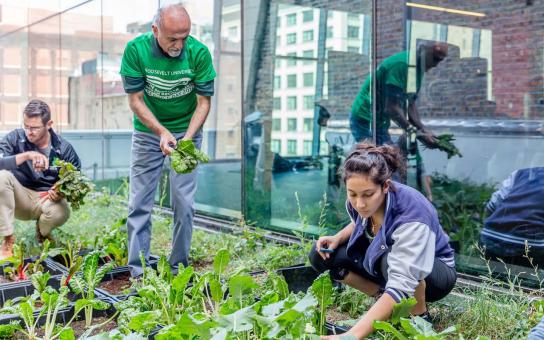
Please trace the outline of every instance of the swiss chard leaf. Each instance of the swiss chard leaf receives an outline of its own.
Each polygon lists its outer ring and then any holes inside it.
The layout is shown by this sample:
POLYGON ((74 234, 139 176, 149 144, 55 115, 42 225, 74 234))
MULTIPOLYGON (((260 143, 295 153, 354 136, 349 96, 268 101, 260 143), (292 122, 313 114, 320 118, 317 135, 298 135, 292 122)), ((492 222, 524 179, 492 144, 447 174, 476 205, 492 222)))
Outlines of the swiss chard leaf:
POLYGON ((410 316, 410 313, 413 307, 417 304, 417 300, 413 297, 407 299, 403 299, 398 303, 394 305, 392 314, 390 319, 392 324, 395 325, 399 323, 401 319, 401 318, 405 318, 410 316))
POLYGON ((90 180, 79 171, 77 169, 74 165, 68 162, 56 159, 53 165, 58 166, 59 168, 59 180, 53 185, 66 199, 74 210, 78 210, 83 203, 86 195, 92 191, 94 187, 90 180))
POLYGON ((188 335, 191 340, 195 335, 202 339, 210 339, 210 329, 214 327, 217 323, 210 321, 203 321, 197 320, 191 317, 188 313, 184 313, 176 323, 173 327, 166 328, 160 332, 155 338, 158 340, 175 339, 186 339, 188 335), (181 335, 185 335, 185 337, 180 337, 181 335))
POLYGON ((250 293, 253 289, 258 287, 256 283, 254 282, 252 277, 248 275, 238 275, 230 278, 229 283, 229 290, 231 295, 236 299, 240 299, 246 294, 250 293))
POLYGON ((230 255, 227 249, 220 249, 216 255, 214 259, 214 272, 219 276, 217 277, 221 277, 222 274, 226 269, 229 263, 230 259, 230 255))
POLYGON ((8 324, 4 324, 0 325, 0 338, 4 339, 7 338, 12 338, 16 331, 20 329, 21 329, 20 322, 21 321, 12 321, 8 324))
POLYGON ((149 311, 143 312, 137 314, 133 316, 128 325, 130 329, 143 334, 147 335, 160 323, 160 319, 161 315, 160 311, 149 311))
POLYGON ((202 163, 206 163, 209 161, 209 157, 207 155, 196 148, 192 140, 181 140, 177 142, 176 148, 172 152, 170 156, 171 160, 172 169, 178 173, 186 174, 191 172, 195 169, 199 162, 202 163))
POLYGON ((373 324, 373 328, 376 330, 381 330, 387 333, 394 335, 396 339, 401 340, 407 340, 409 339, 396 329, 393 325, 388 322, 384 321, 374 321, 373 324))

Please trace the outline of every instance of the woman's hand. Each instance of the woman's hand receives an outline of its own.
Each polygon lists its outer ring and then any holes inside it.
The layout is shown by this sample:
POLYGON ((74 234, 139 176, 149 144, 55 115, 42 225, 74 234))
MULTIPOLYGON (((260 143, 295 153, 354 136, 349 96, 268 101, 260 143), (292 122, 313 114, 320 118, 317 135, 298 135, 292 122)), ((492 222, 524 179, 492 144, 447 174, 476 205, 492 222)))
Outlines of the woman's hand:
POLYGON ((321 336, 320 339, 323 340, 331 340, 350 339, 358 339, 356 336, 348 332, 346 333, 341 334, 326 336, 321 336))
POLYGON ((329 259, 331 255, 330 253, 321 252, 320 249, 322 248, 326 248, 332 250, 333 250, 337 249, 340 244, 338 237, 334 236, 322 236, 317 240, 316 245, 316 249, 320 256, 325 260, 329 259))

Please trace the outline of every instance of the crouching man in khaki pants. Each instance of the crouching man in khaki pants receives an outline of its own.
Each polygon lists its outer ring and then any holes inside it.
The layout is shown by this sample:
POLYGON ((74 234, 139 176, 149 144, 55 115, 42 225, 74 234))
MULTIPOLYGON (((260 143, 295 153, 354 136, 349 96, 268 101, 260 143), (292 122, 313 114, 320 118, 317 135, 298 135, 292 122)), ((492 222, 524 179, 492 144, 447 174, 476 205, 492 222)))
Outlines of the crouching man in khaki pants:
POLYGON ((54 183, 59 179, 57 169, 49 167, 55 158, 69 162, 80 169, 80 160, 72 146, 53 131, 50 108, 46 103, 40 100, 32 100, 26 106, 23 113, 23 128, 15 129, 0 140, 0 237, 4 237, 0 250, 0 259, 12 256, 15 239, 13 235, 15 218, 22 220, 36 220, 36 233, 39 243, 49 237, 51 231, 68 220, 70 213, 69 205, 60 192, 53 188, 54 183))

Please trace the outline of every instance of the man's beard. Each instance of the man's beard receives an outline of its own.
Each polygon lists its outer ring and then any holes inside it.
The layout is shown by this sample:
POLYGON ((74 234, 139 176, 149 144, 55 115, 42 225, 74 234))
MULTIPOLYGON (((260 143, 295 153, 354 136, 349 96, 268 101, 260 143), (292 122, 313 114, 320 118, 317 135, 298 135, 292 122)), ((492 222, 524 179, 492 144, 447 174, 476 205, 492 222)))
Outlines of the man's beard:
POLYGON ((172 57, 179 57, 181 53, 182 50, 178 50, 174 52, 174 51, 169 50, 168 53, 169 56, 172 57))

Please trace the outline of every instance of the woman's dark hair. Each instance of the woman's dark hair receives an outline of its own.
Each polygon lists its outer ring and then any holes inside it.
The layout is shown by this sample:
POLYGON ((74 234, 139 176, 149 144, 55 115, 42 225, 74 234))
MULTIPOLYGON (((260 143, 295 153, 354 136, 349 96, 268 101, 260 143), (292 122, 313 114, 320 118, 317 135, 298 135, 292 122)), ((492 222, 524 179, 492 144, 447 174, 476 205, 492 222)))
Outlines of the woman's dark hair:
POLYGON ((405 163, 399 149, 391 145, 384 145, 378 146, 368 143, 361 143, 356 146, 355 150, 350 153, 346 159, 341 170, 342 179, 344 183, 354 175, 367 175, 376 184, 381 186, 397 171, 403 175, 405 168, 405 163))
POLYGON ((40 117, 43 124, 46 125, 51 119, 51 112, 48 104, 41 100, 37 99, 33 99, 25 107, 23 112, 25 116, 31 118, 36 117, 40 117))

